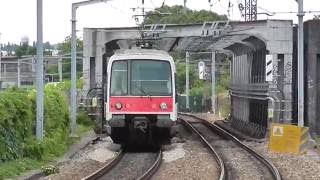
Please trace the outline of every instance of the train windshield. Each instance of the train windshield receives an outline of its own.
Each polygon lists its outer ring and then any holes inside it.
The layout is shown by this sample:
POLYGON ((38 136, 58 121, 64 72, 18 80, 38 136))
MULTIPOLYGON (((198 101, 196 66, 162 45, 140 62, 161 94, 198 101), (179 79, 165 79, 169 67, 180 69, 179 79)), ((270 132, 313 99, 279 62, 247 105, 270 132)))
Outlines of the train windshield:
POLYGON ((170 63, 165 61, 149 60, 131 60, 131 81, 130 86, 132 95, 149 96, 164 96, 172 94, 172 83, 170 63))

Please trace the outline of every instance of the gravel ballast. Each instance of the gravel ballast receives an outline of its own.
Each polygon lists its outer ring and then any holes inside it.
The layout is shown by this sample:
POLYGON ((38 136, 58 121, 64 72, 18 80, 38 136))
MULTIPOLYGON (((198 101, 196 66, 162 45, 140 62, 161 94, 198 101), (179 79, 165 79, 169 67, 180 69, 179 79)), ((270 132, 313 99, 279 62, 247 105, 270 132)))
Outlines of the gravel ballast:
POLYGON ((106 163, 110 162, 120 148, 120 146, 114 144, 110 138, 105 138, 95 144, 92 144, 82 149, 67 160, 63 162, 58 164, 57 167, 59 169, 59 173, 53 174, 40 179, 61 180, 77 180, 87 176, 94 172, 100 168, 106 163))
POLYGON ((268 151, 268 141, 265 141, 261 143, 251 142, 246 142, 247 146, 254 148, 258 152, 269 159, 273 162, 280 172, 283 179, 286 180, 320 180, 320 157, 319 153, 311 148, 309 148, 306 154, 297 155, 285 154, 275 153, 268 151))
MULTIPOLYGON (((271 160, 278 169, 281 175, 284 180, 320 180, 320 152, 312 147, 311 146, 307 148, 307 153, 299 155, 285 154, 276 153, 268 151, 268 144, 269 142, 267 138, 266 139, 260 140, 260 142, 248 141, 244 143, 254 149, 259 153, 265 157, 271 160)), ((209 118, 205 116, 211 116, 209 115, 202 115, 198 116, 212 122, 213 117, 209 118)))
POLYGON ((202 124, 198 123, 193 125, 206 139, 217 152, 224 162, 227 170, 228 179, 233 180, 233 179, 242 180, 252 179, 259 180, 272 178, 266 166, 256 159, 250 154, 246 151, 237 145, 232 141, 224 139, 209 128, 202 124))
POLYGON ((172 141, 173 142, 171 145, 167 145, 163 147, 163 151, 164 155, 163 161, 159 169, 153 177, 152 179, 159 180, 173 180, 188 179, 186 180, 196 179, 207 180, 218 179, 220 174, 220 170, 214 158, 204 146, 200 141, 199 138, 186 131, 180 124, 178 129, 179 133, 179 138, 175 137, 172 141))
MULTIPOLYGON (((218 179, 220 171, 217 169, 217 165, 214 158, 212 156, 203 146, 200 142, 192 141, 188 141, 184 143, 176 145, 177 144, 172 144, 172 146, 177 146, 177 147, 181 146, 184 150, 185 154, 183 158, 179 158, 175 160, 168 162, 164 160, 157 173, 153 177, 152 179, 157 180, 166 180, 171 179, 169 180, 188 179, 198 179, 207 180, 218 179)), ((174 153, 178 151, 170 151, 174 153)))

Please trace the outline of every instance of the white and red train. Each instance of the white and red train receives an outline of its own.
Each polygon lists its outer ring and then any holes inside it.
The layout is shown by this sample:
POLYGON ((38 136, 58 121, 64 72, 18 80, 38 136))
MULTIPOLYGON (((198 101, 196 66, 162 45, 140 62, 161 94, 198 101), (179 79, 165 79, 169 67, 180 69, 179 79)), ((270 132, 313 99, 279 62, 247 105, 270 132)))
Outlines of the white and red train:
POLYGON ((136 48, 138 49, 117 50, 110 58, 107 64, 107 84, 104 104, 106 125, 110 136, 114 142, 118 144, 151 145, 159 145, 169 143, 171 138, 174 133, 174 128, 177 118, 176 74, 176 70, 174 60, 167 52, 158 50, 136 48))

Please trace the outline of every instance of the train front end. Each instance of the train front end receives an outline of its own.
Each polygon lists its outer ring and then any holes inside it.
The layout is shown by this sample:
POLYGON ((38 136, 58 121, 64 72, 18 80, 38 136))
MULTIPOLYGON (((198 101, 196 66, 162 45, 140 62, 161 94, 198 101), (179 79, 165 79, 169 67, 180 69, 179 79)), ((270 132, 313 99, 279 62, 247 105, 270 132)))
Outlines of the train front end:
POLYGON ((174 128, 177 118, 177 104, 175 82, 176 71, 174 62, 172 58, 167 52, 155 50, 137 49, 139 50, 124 50, 118 51, 109 59, 108 66, 108 76, 107 99, 105 103, 105 115, 110 135, 114 142, 118 144, 151 145, 159 145, 169 143, 171 138, 174 134, 174 128))

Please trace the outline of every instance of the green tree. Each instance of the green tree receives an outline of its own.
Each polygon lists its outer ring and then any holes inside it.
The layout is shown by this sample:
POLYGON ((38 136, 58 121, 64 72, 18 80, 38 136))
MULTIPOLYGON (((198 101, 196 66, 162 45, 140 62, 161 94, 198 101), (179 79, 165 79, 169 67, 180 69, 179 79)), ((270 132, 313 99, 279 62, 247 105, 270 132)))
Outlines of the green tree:
MULTIPOLYGON (((58 49, 61 53, 62 54, 66 54, 71 53, 71 36, 67 36, 63 42, 58 44, 58 49)), ((77 42, 76 46, 77 52, 79 52, 83 50, 83 41, 81 39, 77 38, 77 42)))
POLYGON ((15 50, 16 56, 20 58, 20 57, 30 55, 36 55, 36 47, 34 47, 27 45, 23 45, 21 46, 17 46, 15 50))
MULTIPOLYGON (((178 63, 177 66, 177 80, 178 92, 181 94, 185 93, 185 88, 186 74, 186 70, 185 63, 178 63)), ((190 66, 189 71, 189 83, 191 88, 196 86, 196 84, 199 84, 197 75, 196 68, 195 70, 194 66, 190 66)))
MULTIPOLYGON (((69 54, 71 53, 71 37, 69 36, 67 36, 63 42, 58 45, 58 49, 60 52, 60 54, 69 54)), ((63 75, 64 79, 70 79, 71 75, 71 58, 64 58, 62 61, 63 66, 62 67, 63 75)), ((82 52, 83 48, 83 42, 81 39, 77 38, 76 49, 77 49, 77 53, 79 56, 79 52, 82 52)), ((77 72, 82 72, 82 66, 83 68, 82 60, 81 62, 78 58, 77 60, 77 72)), ((57 72, 59 72, 56 70, 51 70, 57 72)), ((72 55, 68 55, 70 56, 72 55)))
POLYGON ((210 11, 202 10, 198 11, 184 8, 185 7, 177 5, 172 7, 165 5, 163 7, 157 8, 153 11, 148 12, 146 18, 144 22, 146 24, 153 24, 157 23, 162 24, 181 24, 198 23, 202 23, 206 21, 210 21, 227 20, 227 16, 223 15, 219 15, 216 13, 210 11), (170 15, 165 15, 165 16, 158 13, 158 12, 165 13, 170 13, 170 15))

